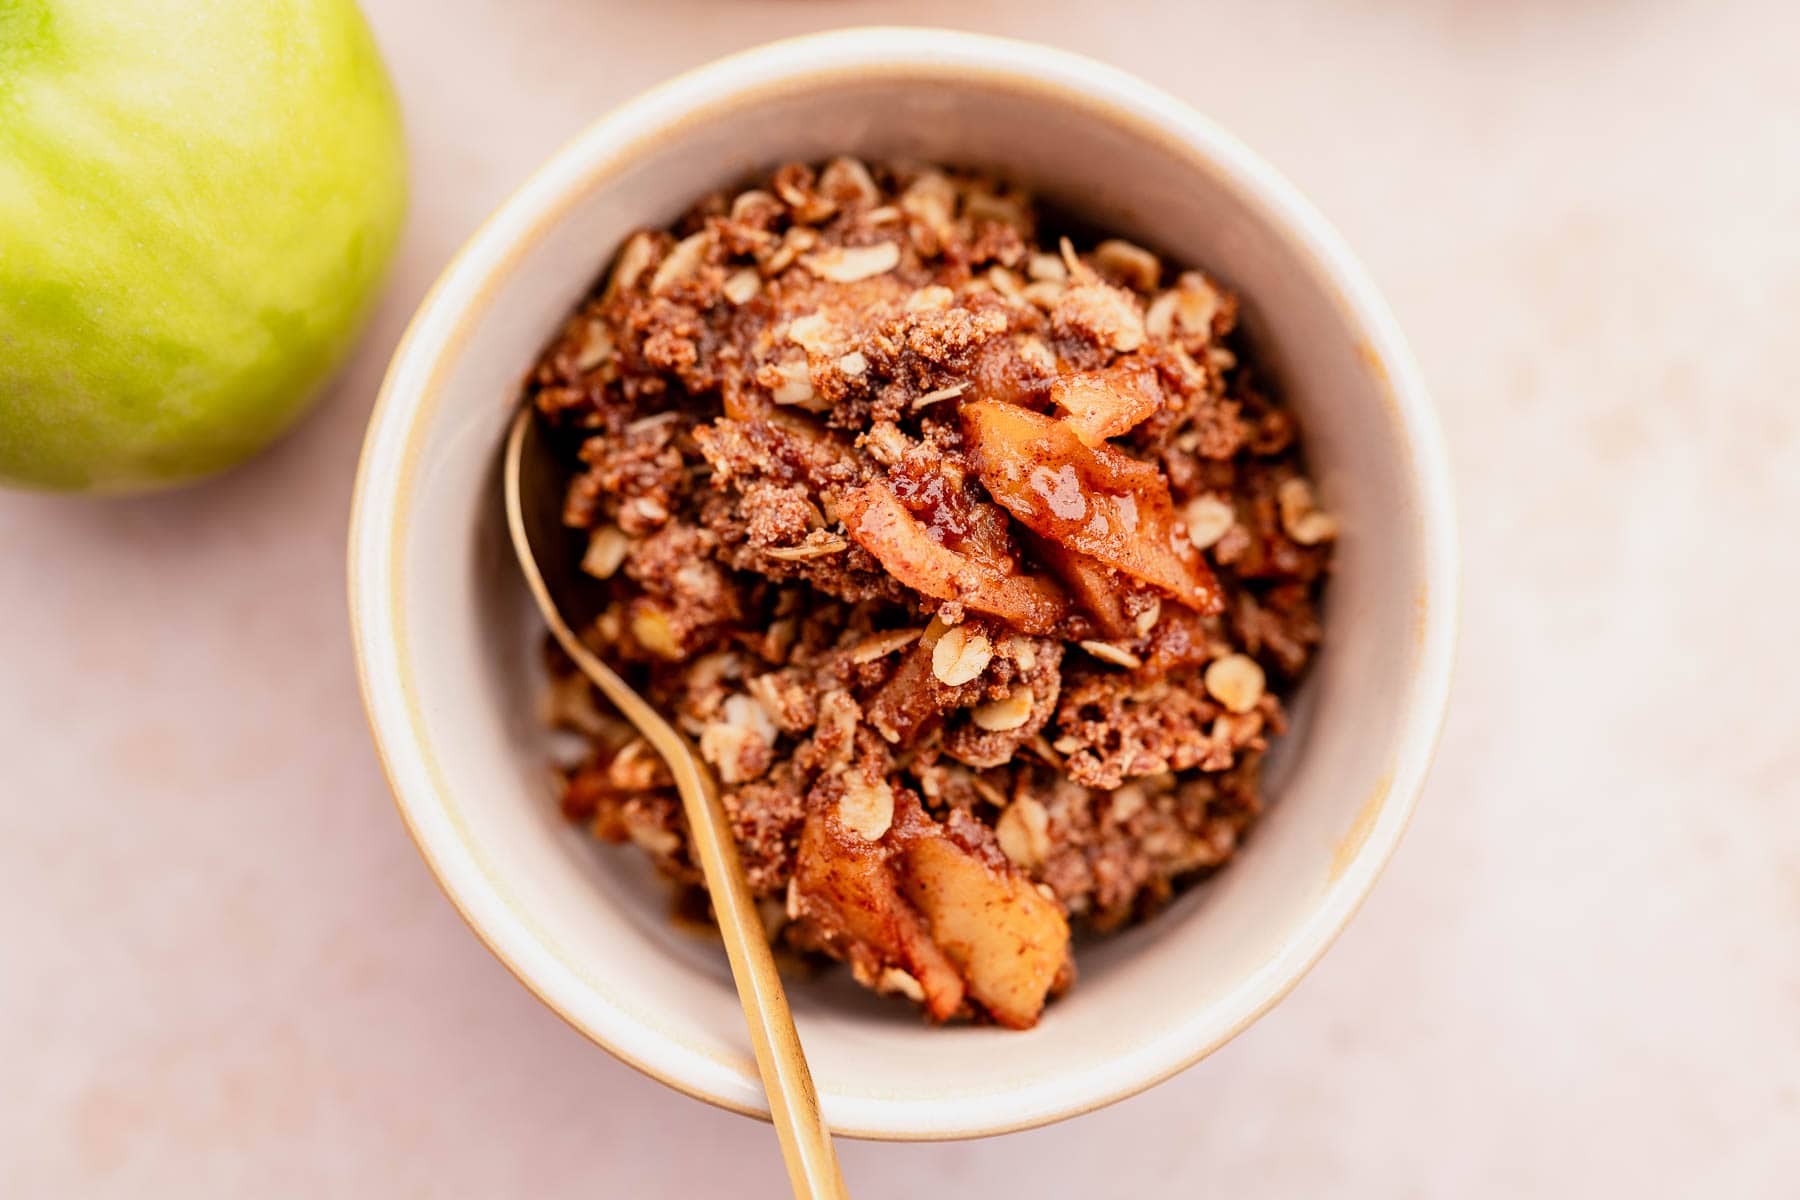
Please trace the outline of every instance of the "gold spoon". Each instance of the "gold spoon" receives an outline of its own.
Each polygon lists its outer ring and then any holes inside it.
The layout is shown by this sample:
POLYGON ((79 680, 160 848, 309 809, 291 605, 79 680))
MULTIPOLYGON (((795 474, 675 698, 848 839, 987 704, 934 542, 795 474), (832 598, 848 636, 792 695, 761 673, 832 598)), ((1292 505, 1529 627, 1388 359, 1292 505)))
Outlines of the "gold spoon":
POLYGON ((597 615, 597 586, 577 569, 582 548, 560 518, 568 478, 544 437, 534 411, 526 405, 514 420, 506 446, 504 482, 507 517, 513 545, 526 581, 554 637, 583 673, 666 760, 683 803, 692 847, 703 873, 747 1021, 756 1059, 795 1196, 835 1198, 847 1196, 830 1137, 757 907, 749 890, 714 777, 690 742, 581 642, 574 631, 597 615))

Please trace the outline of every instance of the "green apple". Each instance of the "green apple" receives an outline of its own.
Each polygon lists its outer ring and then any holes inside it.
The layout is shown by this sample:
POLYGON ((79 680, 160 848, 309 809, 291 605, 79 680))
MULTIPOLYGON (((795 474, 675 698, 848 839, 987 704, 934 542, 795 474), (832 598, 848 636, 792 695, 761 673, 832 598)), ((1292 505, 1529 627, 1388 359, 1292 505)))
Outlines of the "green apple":
POLYGON ((394 248, 405 203, 405 164, 397 102, 370 34, 353 0, 0 0, 0 484, 122 493, 182 482, 231 466, 265 446, 291 424, 348 350, 394 248))

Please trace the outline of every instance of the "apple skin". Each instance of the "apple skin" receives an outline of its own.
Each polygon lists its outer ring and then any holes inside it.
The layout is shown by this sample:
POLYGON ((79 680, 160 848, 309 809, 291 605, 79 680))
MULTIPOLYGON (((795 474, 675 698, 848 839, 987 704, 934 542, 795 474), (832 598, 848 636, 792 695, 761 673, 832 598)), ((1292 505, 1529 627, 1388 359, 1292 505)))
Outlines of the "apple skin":
POLYGON ((292 424, 348 352, 393 252, 405 206, 405 160, 398 104, 375 44, 353 0, 0 0, 0 483, 41 489, 134 492, 190 481, 235 464, 263 448, 292 424))

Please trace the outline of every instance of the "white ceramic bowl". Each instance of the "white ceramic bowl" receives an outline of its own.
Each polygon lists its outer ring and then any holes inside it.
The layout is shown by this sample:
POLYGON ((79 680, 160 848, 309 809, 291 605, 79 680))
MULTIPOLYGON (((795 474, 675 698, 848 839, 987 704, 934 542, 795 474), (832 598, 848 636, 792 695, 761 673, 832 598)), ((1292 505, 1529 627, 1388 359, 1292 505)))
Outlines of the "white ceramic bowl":
POLYGON ((405 822, 444 889, 480 938, 545 1004, 617 1056, 688 1094, 749 1114, 766 1112, 730 977, 717 947, 670 924, 667 901, 631 850, 598 846, 560 818, 546 790, 546 746, 537 725, 538 631, 500 530, 496 453, 525 369, 624 235, 671 220, 696 196, 788 159, 899 156, 996 167, 1110 229, 1212 271, 1242 292, 1252 332, 1304 424, 1312 467, 1344 530, 1327 599, 1325 645, 1296 705, 1296 727, 1270 758, 1268 813, 1229 868, 1146 926, 1079 948, 1080 982, 1028 1033, 962 1025, 935 1029, 835 978, 791 987, 827 1119, 842 1134, 904 1140, 975 1136, 1043 1124, 1126 1097, 1193 1063, 1245 1027, 1289 990, 1347 922, 1398 842, 1422 784, 1446 703, 1456 610, 1457 554, 1444 448, 1418 373, 1389 312, 1342 242, 1295 190, 1236 141, 1186 106, 1125 74, 1083 58, 1017 42, 925 30, 864 29, 787 41, 735 56, 668 82, 602 118, 534 175, 472 238, 427 297, 396 354, 372 420, 358 478, 350 545, 350 599, 361 683, 377 745, 405 822))

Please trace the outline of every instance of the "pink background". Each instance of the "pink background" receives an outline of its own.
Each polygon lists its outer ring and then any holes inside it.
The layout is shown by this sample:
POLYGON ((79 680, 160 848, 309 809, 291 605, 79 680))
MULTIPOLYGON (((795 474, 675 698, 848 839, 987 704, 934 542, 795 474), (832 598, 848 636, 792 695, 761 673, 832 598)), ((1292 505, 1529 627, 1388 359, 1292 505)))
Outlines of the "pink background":
POLYGON ((944 1146, 843 1145, 845 1169, 858 1196, 1014 1195, 1420 1196, 1789 1194, 1800 1165, 1800 826, 1796 516, 1800 509, 1800 157, 1800 18, 1791 4, 1686 0, 1295 0, 1289 3, 853 3, 366 0, 405 102, 414 159, 411 222, 381 308, 350 368, 299 432, 252 466, 189 492, 131 504, 0 495, 0 1026, 0 1195, 779 1196, 784 1188, 772 1132, 643 1080, 561 1025, 484 952, 441 898, 392 811, 360 716, 345 625, 343 547, 351 476, 374 389, 408 315, 457 244, 530 168, 606 106, 684 67, 783 33, 880 20, 956 25, 1047 40, 1115 62, 1195 102, 1268 156, 1338 223, 1393 301, 1435 389, 1457 461, 1467 555, 1466 625, 1452 717, 1419 818, 1380 887, 1338 946, 1283 1005, 1203 1065, 1142 1097, 1049 1131, 944 1146))

